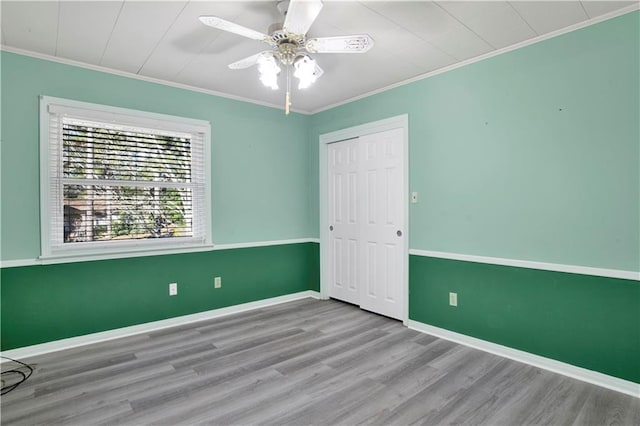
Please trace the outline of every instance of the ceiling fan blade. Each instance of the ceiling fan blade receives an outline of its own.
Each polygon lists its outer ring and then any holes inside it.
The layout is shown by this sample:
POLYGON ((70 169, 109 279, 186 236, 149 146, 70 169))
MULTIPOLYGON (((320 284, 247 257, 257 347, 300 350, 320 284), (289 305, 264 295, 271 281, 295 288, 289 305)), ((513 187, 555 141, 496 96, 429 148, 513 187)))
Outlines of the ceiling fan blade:
POLYGON ((290 1, 283 26, 283 30, 290 33, 298 35, 305 35, 317 17, 323 6, 322 0, 290 0, 290 1))
POLYGON ((248 68, 254 65, 256 65, 261 57, 273 56, 273 52, 268 50, 250 56, 240 60, 228 65, 229 69, 243 69, 248 68))
POLYGON ((365 34, 363 35, 340 36, 334 37, 324 37, 309 39, 306 43, 305 48, 311 53, 364 53, 373 47, 374 43, 373 39, 369 36, 365 34))
POLYGON ((199 20, 204 24, 211 27, 239 35, 256 40, 265 41, 265 42, 269 39, 268 35, 259 32, 248 28, 223 19, 215 16, 200 16, 199 20))

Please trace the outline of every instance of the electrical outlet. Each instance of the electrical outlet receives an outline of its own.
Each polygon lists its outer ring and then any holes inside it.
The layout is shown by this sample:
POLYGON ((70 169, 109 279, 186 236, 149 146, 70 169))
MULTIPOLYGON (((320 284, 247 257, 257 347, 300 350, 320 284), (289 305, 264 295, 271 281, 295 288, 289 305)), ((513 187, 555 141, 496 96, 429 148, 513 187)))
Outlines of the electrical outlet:
POLYGON ((214 280, 214 288, 221 288, 222 284, 221 279, 221 277, 215 277, 214 280))
POLYGON ((411 203, 418 203, 418 192, 412 192, 411 195, 411 203))
POLYGON ((449 295, 449 302, 450 306, 458 307, 457 306, 458 304, 457 293, 450 292, 449 295))
POLYGON ((176 283, 170 283, 169 286, 169 294, 170 296, 174 296, 177 295, 178 291, 178 284, 176 283))

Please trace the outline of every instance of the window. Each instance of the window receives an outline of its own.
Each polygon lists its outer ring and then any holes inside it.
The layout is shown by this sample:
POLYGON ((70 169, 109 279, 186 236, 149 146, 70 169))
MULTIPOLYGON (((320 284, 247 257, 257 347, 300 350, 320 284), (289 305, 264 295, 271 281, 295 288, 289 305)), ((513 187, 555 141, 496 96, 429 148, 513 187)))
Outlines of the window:
POLYGON ((210 225, 210 193, 208 173, 210 130, 208 122, 48 97, 41 97, 41 205, 42 257, 113 254, 120 252, 189 249, 211 246, 210 225))

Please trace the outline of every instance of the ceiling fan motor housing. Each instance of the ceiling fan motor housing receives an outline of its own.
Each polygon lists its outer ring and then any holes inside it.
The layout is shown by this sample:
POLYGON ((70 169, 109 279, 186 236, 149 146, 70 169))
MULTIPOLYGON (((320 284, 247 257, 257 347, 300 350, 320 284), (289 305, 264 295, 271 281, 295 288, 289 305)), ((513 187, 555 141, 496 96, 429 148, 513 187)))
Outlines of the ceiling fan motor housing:
POLYGON ((278 22, 280 23, 274 23, 269 26, 267 34, 268 33, 272 38, 277 33, 283 32, 282 30, 283 26, 283 22, 278 22))
MULTIPOLYGON (((278 47, 284 43, 297 44, 299 48, 304 47, 306 40, 305 34, 293 34, 283 30, 284 22, 278 22, 269 26, 268 33, 273 44, 278 47)), ((277 2, 276 6, 279 12, 285 17, 290 4, 290 0, 282 0, 277 2)))
POLYGON ((270 41, 273 46, 279 46, 284 43, 293 44, 297 45, 299 48, 304 47, 306 40, 305 35, 300 35, 289 33, 283 30, 283 23, 274 23, 269 27, 269 31, 270 41))

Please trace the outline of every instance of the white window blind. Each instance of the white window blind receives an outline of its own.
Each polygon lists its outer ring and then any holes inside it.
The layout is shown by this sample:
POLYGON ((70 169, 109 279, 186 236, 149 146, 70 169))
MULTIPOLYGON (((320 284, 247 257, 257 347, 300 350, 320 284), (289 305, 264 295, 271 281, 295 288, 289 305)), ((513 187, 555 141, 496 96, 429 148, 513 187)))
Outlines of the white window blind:
POLYGON ((47 178, 43 211, 43 256, 111 253, 115 251, 146 250, 205 246, 210 244, 207 149, 209 134, 208 124, 192 120, 42 97, 41 125, 48 130, 41 140, 42 150, 48 160, 44 167, 47 178))

